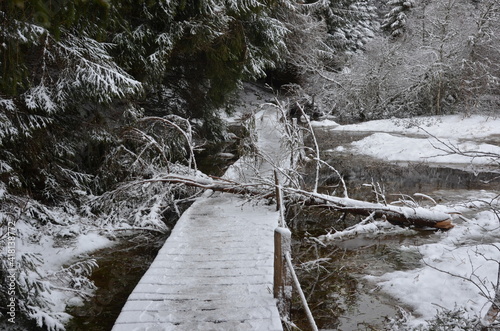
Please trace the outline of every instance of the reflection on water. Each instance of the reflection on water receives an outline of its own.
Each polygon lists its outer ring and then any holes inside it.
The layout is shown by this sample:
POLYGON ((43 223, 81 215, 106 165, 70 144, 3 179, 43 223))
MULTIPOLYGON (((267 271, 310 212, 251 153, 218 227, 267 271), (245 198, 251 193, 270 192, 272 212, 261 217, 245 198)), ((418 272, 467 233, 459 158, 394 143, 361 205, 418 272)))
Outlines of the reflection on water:
MULTIPOLYGON (((365 330, 382 329, 385 316, 394 317, 398 311, 396 299, 386 297, 370 284, 363 280, 364 275, 379 275, 396 270, 412 269, 421 266, 419 252, 400 248, 405 245, 418 245, 436 240, 436 230, 422 229, 404 229, 392 235, 364 234, 325 244, 317 241, 315 237, 346 228, 360 221, 359 217, 340 213, 326 213, 320 210, 295 208, 289 210, 288 221, 293 233, 293 251, 294 261, 311 309, 319 328, 327 330, 365 330)), ((316 130, 323 159, 328 161, 344 178, 351 198, 374 201, 375 197, 372 188, 362 184, 377 184, 389 203, 404 195, 419 193, 431 196, 440 204, 466 200, 483 191, 470 191, 477 190, 500 191, 499 173, 489 172, 473 173, 444 166, 431 166, 421 163, 394 164, 344 152, 330 152, 337 147, 365 137, 366 133, 329 132, 325 130, 316 130)), ((323 167, 320 173, 320 191, 338 194, 344 193, 337 173, 323 167)), ((305 330, 309 328, 302 308, 297 300, 292 306, 292 321, 305 330)), ((314 184, 315 163, 311 162, 304 166, 305 184, 311 188, 314 184)))

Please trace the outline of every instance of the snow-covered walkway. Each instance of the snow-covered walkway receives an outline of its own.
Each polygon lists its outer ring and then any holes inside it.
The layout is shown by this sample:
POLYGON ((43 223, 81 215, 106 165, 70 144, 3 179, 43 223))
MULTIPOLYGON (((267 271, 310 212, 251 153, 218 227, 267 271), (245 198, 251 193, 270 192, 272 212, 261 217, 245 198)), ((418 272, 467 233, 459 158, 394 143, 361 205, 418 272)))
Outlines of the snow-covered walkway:
POLYGON ((208 192, 184 213, 155 260, 129 298, 114 326, 113 331, 148 330, 282 330, 279 314, 272 294, 273 274, 273 231, 277 224, 278 216, 272 207, 247 203, 240 197, 234 195, 208 192))
MULTIPOLYGON (((262 201, 250 201, 238 195, 207 191, 181 217, 154 262, 131 294, 114 326, 113 331, 150 330, 204 330, 283 330, 273 293, 274 229, 278 226, 279 214, 274 206, 268 206, 262 201)), ((289 167, 289 154, 281 152, 281 132, 276 110, 271 107, 259 108, 259 95, 255 91, 247 95, 243 108, 256 114, 256 131, 258 148, 266 160, 245 156, 227 170, 225 177, 241 182, 251 182, 257 177, 270 177, 274 166, 289 167)))

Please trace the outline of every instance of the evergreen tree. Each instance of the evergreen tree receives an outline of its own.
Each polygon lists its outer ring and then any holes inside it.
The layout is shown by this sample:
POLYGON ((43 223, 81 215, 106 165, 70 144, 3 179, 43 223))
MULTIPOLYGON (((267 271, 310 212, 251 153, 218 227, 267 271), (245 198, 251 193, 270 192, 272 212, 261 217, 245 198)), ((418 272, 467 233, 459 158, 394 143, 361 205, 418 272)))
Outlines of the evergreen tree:
POLYGON ((128 20, 119 26, 121 30, 116 33, 113 42, 117 43, 120 63, 136 77, 147 84, 150 95, 151 108, 158 109, 185 117, 201 119, 205 127, 205 134, 214 133, 218 128, 209 124, 216 122, 218 117, 214 112, 225 105, 230 95, 240 84, 243 79, 255 79, 264 75, 266 69, 273 67, 282 58, 285 51, 284 38, 286 30, 281 22, 275 20, 272 16, 278 5, 272 2, 258 1, 213 1, 202 1, 137 3, 133 1, 122 3, 117 10, 123 11, 126 17, 128 12, 133 13, 134 20, 128 20), (172 108, 166 110, 164 106, 166 99, 170 100, 172 108))
MULTIPOLYGON (((221 135, 219 110, 227 105, 228 96, 245 80, 260 77, 282 59, 286 50, 284 39, 288 30, 274 16, 276 9, 285 5, 287 1, 224 1, 214 0, 160 1, 78 0, 74 1, 17 0, 0 3, 0 162, 0 226, 4 231, 8 221, 14 217, 32 230, 18 234, 22 242, 31 243, 42 235, 54 236, 66 226, 79 227, 80 221, 91 227, 130 225, 143 228, 166 229, 162 216, 166 209, 178 210, 174 199, 188 192, 177 186, 126 184, 130 181, 172 171, 185 172, 186 168, 175 162, 194 167, 193 150, 194 136, 216 138, 221 135)), ((50 293, 55 278, 69 288, 71 268, 51 278, 43 271, 44 262, 39 254, 23 254, 19 270, 20 313, 49 329, 61 330, 68 315, 53 312, 50 293)), ((86 278, 94 264, 90 261, 82 278, 86 278)), ((0 288, 0 302, 8 299, 4 290, 0 288)), ((7 276, 3 264, 0 268, 0 278, 7 276)))
POLYGON ((368 0, 356 1, 358 0, 344 0, 340 1, 329 1, 327 6, 323 11, 321 15, 325 19, 330 37, 329 42, 332 47, 338 50, 351 53, 363 48, 366 43, 374 36, 374 32, 378 29, 377 22, 377 10, 372 1, 368 0))
MULTIPOLYGON (((106 16, 107 8, 93 3, 89 6, 76 1, 52 14, 47 3, 40 1, 17 4, 4 3, 0 15, 3 19, 2 50, 1 104, 0 143, 2 147, 0 155, 8 171, 2 176, 10 186, 23 190, 30 190, 36 194, 49 192, 47 183, 74 184, 80 178, 86 178, 84 166, 79 158, 85 147, 83 141, 89 141, 89 133, 97 126, 91 122, 106 116, 113 101, 137 95, 142 91, 142 84, 133 78, 117 65, 109 52, 111 45, 97 40, 103 32, 101 20, 106 16), (66 175, 83 172, 72 179, 66 175), (95 13, 87 21, 85 13, 95 13), (73 10, 81 14, 71 16, 73 10), (64 22, 61 17, 70 17, 64 22), (101 9, 101 14, 93 9, 101 9), (79 4, 84 8, 75 8, 79 4), (40 24, 40 16, 44 17, 40 24), (72 169, 71 173, 64 169, 72 169)), ((53 189, 62 188, 58 184, 53 189)))
POLYGON ((408 18, 407 14, 411 9, 414 5, 413 0, 390 0, 386 3, 391 9, 384 17, 381 28, 389 32, 393 37, 397 37, 402 35, 405 31, 408 18))

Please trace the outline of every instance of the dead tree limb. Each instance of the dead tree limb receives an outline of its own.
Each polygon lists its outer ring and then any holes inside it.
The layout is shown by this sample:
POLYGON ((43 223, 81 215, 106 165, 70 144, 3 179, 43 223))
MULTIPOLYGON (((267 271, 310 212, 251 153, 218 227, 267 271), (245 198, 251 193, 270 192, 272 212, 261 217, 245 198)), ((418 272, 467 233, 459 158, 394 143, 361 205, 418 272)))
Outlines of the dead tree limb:
POLYGON ((453 227, 452 220, 450 214, 419 207, 396 206, 370 202, 348 198, 338 197, 289 188, 285 188, 284 191, 289 193, 288 197, 293 201, 301 202, 306 205, 331 209, 366 216, 373 214, 375 218, 382 218, 384 215, 388 221, 394 224, 403 225, 410 225, 439 228, 440 229, 449 229, 453 227))
MULTIPOLYGON (((367 216, 373 214, 375 218, 381 218, 384 216, 390 223, 409 226, 413 225, 417 226, 432 227, 440 229, 449 229, 453 227, 452 220, 450 214, 420 207, 396 206, 370 202, 343 197, 339 197, 287 187, 282 187, 283 192, 288 203, 299 203, 308 206, 313 206, 367 216)), ((275 187, 274 183, 264 183, 238 184, 230 181, 216 180, 197 177, 173 175, 167 175, 146 180, 135 182, 138 184, 152 182, 164 182, 182 184, 208 190, 267 198, 274 197, 275 187)))

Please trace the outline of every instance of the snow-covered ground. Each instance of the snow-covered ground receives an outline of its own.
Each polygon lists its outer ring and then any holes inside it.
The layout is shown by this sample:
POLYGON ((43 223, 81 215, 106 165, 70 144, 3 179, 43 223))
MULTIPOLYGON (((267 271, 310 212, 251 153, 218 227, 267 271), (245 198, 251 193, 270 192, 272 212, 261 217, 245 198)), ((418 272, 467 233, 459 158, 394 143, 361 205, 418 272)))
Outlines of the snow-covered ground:
MULTIPOLYGON (((482 318, 491 306, 490 300, 494 299, 500 256, 500 217, 489 206, 500 208, 499 192, 474 191, 452 205, 442 206, 443 210, 467 213, 468 219, 455 218, 455 228, 445 232, 436 232, 433 243, 405 246, 400 249, 418 252, 422 257, 422 266, 417 269, 391 272, 381 275, 365 277, 371 282, 377 284, 379 289, 397 299, 403 308, 412 313, 405 326, 409 329, 422 325, 436 316, 437 311, 463 309, 464 318, 482 318)), ((477 115, 466 117, 457 115, 400 120, 381 120, 343 126, 330 122, 331 130, 364 132, 368 135, 360 140, 337 148, 338 151, 364 155, 389 161, 440 163, 459 165, 474 165, 476 171, 485 164, 498 165, 499 158, 489 157, 472 159, 463 155, 449 154, 440 149, 448 149, 444 144, 464 152, 473 151, 483 153, 500 153, 500 119, 477 115)), ((325 123, 313 123, 318 126, 325 127, 325 123)), ((379 231, 388 231, 386 226, 379 231)))
POLYGON ((500 154, 500 118, 492 118, 488 116, 473 115, 468 117, 460 115, 450 115, 435 117, 423 117, 408 119, 399 119, 377 120, 357 124, 341 126, 332 121, 325 123, 315 121, 314 125, 323 127, 328 126, 337 131, 352 131, 372 133, 366 137, 347 146, 338 147, 339 152, 347 148, 352 152, 391 161, 407 161, 446 164, 472 169, 478 165, 495 165, 498 158, 491 157, 490 154, 500 154), (497 145, 492 144, 490 140, 497 140, 497 145))

